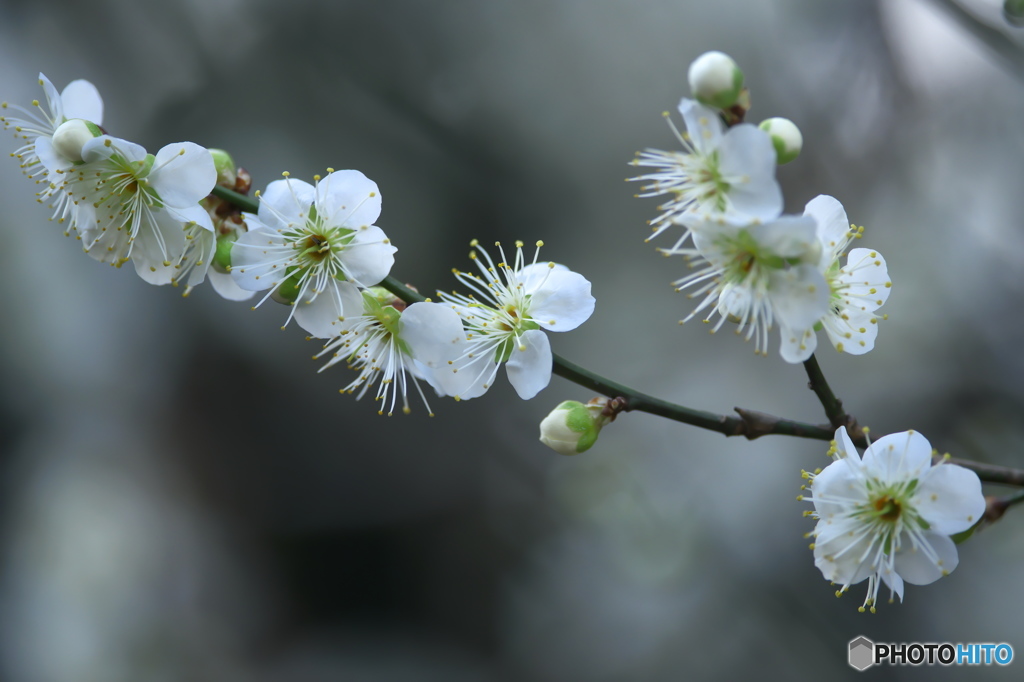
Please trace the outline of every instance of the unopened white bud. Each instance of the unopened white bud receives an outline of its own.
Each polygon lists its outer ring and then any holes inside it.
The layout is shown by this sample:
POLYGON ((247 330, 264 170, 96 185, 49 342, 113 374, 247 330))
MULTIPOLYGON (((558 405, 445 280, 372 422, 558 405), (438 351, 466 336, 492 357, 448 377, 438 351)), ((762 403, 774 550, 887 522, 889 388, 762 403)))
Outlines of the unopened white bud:
POLYGON ((785 164, 797 158, 801 152, 803 139, 799 128, 789 119, 778 117, 763 120, 758 127, 770 135, 777 154, 777 161, 779 165, 785 164))
POLYGON ((718 51, 710 51, 703 54, 691 63, 688 72, 689 85, 694 98, 704 105, 721 109, 727 109, 738 102, 744 83, 744 76, 735 61, 727 55, 718 51))
POLYGON ((81 119, 71 119, 58 126, 52 137, 52 147, 60 155, 73 163, 79 163, 83 162, 82 150, 86 142, 100 135, 101 131, 93 124, 81 119))
POLYGON ((596 441, 601 429, 609 420, 602 413, 606 399, 586 404, 575 401, 565 401, 558 405, 540 424, 540 441, 562 455, 574 455, 589 449, 596 441))

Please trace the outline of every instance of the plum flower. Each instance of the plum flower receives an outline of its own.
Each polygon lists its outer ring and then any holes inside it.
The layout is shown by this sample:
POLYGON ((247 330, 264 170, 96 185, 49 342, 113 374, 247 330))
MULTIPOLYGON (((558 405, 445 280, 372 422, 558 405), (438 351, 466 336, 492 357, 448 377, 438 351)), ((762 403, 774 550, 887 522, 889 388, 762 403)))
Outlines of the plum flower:
POLYGON ((686 124, 687 134, 681 134, 665 113, 667 119, 684 152, 649 149, 637 154, 631 165, 656 169, 629 180, 644 182, 637 197, 671 196, 659 209, 663 212, 651 222, 653 233, 647 240, 657 236, 673 225, 681 225, 685 230, 672 249, 679 249, 690 235, 693 221, 722 221, 738 225, 770 221, 779 216, 783 206, 781 189, 775 178, 776 154, 770 135, 750 124, 740 124, 727 129, 716 111, 684 97, 678 107, 686 124))
POLYGON ((288 321, 294 316, 297 323, 315 337, 330 338, 338 335, 342 319, 348 314, 361 315, 362 308, 356 288, 376 285, 387 276, 394 262, 395 248, 380 228, 372 224, 380 214, 381 198, 376 184, 356 170, 332 171, 314 185, 288 177, 271 183, 261 196, 258 215, 245 214, 250 229, 233 244, 231 252, 231 275, 240 288, 255 291, 270 290, 257 306, 271 296, 293 304, 288 321), (343 307, 346 299, 357 302, 352 312, 343 307))
POLYGON ((533 262, 526 265, 522 251, 523 243, 518 241, 514 263, 508 264, 499 243, 500 262, 495 264, 488 253, 474 239, 470 256, 477 266, 481 275, 454 270, 456 277, 474 293, 467 295, 439 292, 439 297, 459 314, 467 331, 467 340, 461 356, 452 363, 452 371, 440 371, 435 375, 442 391, 459 399, 468 399, 482 395, 490 388, 501 364, 505 364, 509 380, 521 398, 530 399, 549 384, 551 378, 553 357, 545 330, 560 332, 574 329, 587 320, 594 310, 595 300, 591 293, 591 283, 581 275, 554 263, 536 262, 542 242, 538 242, 533 262))
POLYGON ((50 81, 40 72, 39 81, 46 98, 45 108, 38 100, 33 100, 31 110, 16 105, 0 104, 0 120, 5 128, 13 128, 16 136, 24 141, 23 145, 11 154, 17 159, 24 174, 43 186, 38 195, 40 201, 54 208, 53 218, 62 222, 75 217, 75 203, 65 190, 64 173, 82 160, 81 152, 84 142, 99 133, 98 126, 102 125, 103 109, 102 99, 94 85, 85 80, 73 80, 59 93, 50 81), (24 116, 10 116, 10 109, 24 116))
MULTIPOLYGON (((423 402, 429 414, 434 416, 419 381, 435 386, 434 370, 441 367, 448 371, 448 364, 457 357, 465 340, 465 335, 459 315, 448 306, 430 302, 418 302, 408 306, 385 291, 362 291, 363 315, 346 315, 338 336, 329 340, 317 358, 330 354, 330 358, 320 371, 344 360, 359 373, 354 380, 340 390, 344 393, 358 392, 358 400, 379 380, 375 400, 381 400, 380 415, 386 408, 389 416, 393 413, 399 394, 402 400, 402 412, 409 413, 407 392, 411 383, 423 402)), ((345 301, 346 309, 355 309, 355 302, 345 301)))
POLYGON ((212 189, 217 179, 212 158, 206 149, 192 142, 182 142, 166 145, 155 156, 147 153, 143 147, 128 141, 104 135, 90 140, 82 147, 84 163, 69 172, 72 191, 81 197, 78 224, 85 251, 96 260, 119 266, 131 258, 140 277, 151 284, 168 284, 174 277, 173 265, 181 259, 186 247, 186 227, 198 226, 202 230, 213 231, 211 219, 199 203, 212 189))
MULTIPOLYGON (((840 266, 840 258, 851 242, 862 235, 863 228, 856 228, 848 222, 847 215, 841 203, 831 196, 819 195, 806 204, 804 215, 814 217, 817 223, 817 234, 822 247, 819 269, 825 275, 830 291, 830 308, 821 321, 821 325, 838 351, 856 355, 864 354, 873 349, 878 330, 878 321, 885 318, 876 312, 887 300, 891 287, 885 260, 877 251, 864 248, 851 249, 847 255, 846 266, 840 266)), ((804 340, 814 350, 816 339, 812 337, 804 340)))
POLYGON ((677 291, 693 288, 687 295, 691 298, 702 297, 696 308, 682 322, 688 321, 705 309, 712 308, 704 321, 710 323, 715 312, 721 317, 710 331, 717 332, 728 318, 738 322, 736 333, 755 340, 755 353, 767 354, 768 333, 778 324, 782 335, 781 355, 789 363, 803 362, 813 351, 798 341, 813 335, 813 327, 828 310, 829 291, 825 279, 817 267, 820 250, 815 234, 815 221, 810 217, 784 216, 767 224, 738 227, 713 223, 707 226, 695 225, 693 249, 664 250, 668 254, 680 254, 687 257, 692 273, 674 282, 677 291))
POLYGON ((840 585, 837 597, 853 585, 868 579, 868 592, 861 610, 874 610, 881 582, 890 588, 890 604, 898 594, 902 601, 904 583, 927 585, 952 572, 959 562, 956 547, 950 536, 965 531, 982 518, 986 505, 978 475, 965 468, 948 463, 932 464, 932 448, 922 434, 910 431, 887 435, 872 444, 860 457, 844 427, 838 428, 830 452, 834 461, 818 473, 804 473, 811 494, 798 497, 815 505, 806 515, 817 519, 813 547, 815 563, 827 580, 840 585))

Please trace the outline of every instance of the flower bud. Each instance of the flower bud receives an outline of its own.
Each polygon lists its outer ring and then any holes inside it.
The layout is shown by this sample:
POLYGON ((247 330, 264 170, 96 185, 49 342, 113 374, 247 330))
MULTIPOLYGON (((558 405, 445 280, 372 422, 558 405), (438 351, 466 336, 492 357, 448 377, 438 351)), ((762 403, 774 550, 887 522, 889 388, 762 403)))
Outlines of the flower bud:
POLYGON ((689 85, 694 98, 704 105, 721 109, 726 109, 736 104, 743 89, 744 75, 732 58, 720 51, 709 51, 698 57, 690 66, 688 72, 689 85))
POLYGON ((214 162, 215 168, 217 172, 217 184, 226 187, 230 189, 234 189, 236 182, 236 168, 233 159, 228 152, 220 149, 212 148, 208 150, 214 162))
POLYGON ((548 414, 540 424, 540 441, 560 454, 567 455, 574 455, 590 448, 596 441, 601 429, 610 419, 602 415, 606 400, 596 403, 585 404, 575 401, 564 401, 548 414))
POLYGON ((71 119, 58 126, 52 137, 52 146, 56 152, 73 163, 83 163, 82 150, 86 142, 102 134, 98 127, 87 121, 80 119, 71 119))
POLYGON ((391 306, 400 311, 406 307, 406 303, 400 298, 390 291, 383 287, 379 286, 375 286, 364 289, 364 293, 370 295, 383 307, 391 306))
POLYGON ((789 119, 778 117, 773 117, 760 122, 759 128, 769 134, 777 154, 777 164, 782 165, 794 160, 798 157, 802 147, 802 134, 796 125, 789 119))

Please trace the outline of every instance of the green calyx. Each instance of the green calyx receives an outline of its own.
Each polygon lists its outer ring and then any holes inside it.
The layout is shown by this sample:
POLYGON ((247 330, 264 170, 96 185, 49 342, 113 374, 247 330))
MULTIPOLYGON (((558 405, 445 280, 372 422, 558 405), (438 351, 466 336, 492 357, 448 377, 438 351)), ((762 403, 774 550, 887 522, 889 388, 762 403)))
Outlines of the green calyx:
POLYGON ((771 140, 777 156, 777 165, 783 165, 789 163, 799 157, 800 150, 793 150, 788 147, 784 139, 775 135, 770 135, 771 140))
MULTIPOLYGON (((577 453, 583 452, 594 446, 605 421, 600 418, 600 407, 584 404, 577 401, 564 401, 555 408, 555 412, 561 412, 565 414, 559 415, 564 427, 574 434, 579 434, 572 449, 577 453)), ((566 436, 566 442, 572 442, 570 438, 566 436)), ((563 454, 572 454, 572 452, 563 452, 563 454)))
POLYGON ((400 324, 401 312, 391 305, 383 305, 374 294, 364 291, 362 295, 364 306, 364 314, 375 318, 379 324, 391 338, 401 352, 407 355, 411 355, 411 349, 405 341, 400 337, 400 324))
POLYGON ((216 248, 213 260, 213 267, 220 272, 225 273, 229 272, 231 267, 231 253, 234 242, 237 240, 237 233, 233 232, 229 234, 222 235, 217 238, 216 248))
POLYGON ((271 293, 271 298, 280 303, 289 304, 294 304, 298 299, 301 288, 301 276, 299 271, 292 269, 290 275, 271 293))
POLYGON ((695 94, 695 97, 700 103, 710 107, 721 109, 727 109, 735 105, 739 101, 744 85, 744 74, 738 67, 733 69, 732 76, 732 87, 718 91, 711 95, 707 95, 695 94))

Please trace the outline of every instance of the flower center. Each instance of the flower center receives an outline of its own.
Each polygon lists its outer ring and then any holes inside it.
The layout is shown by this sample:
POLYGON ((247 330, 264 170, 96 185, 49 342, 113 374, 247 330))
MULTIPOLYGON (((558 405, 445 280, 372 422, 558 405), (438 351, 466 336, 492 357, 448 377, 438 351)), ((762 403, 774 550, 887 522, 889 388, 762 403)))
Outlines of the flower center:
POLYGON ((901 501, 888 495, 884 495, 875 499, 872 504, 879 519, 891 523, 896 521, 900 516, 902 512, 902 505, 901 501))
POLYGON ((302 256, 314 262, 319 262, 330 256, 331 244, 327 236, 320 234, 310 234, 305 239, 300 241, 298 247, 302 252, 302 256))

